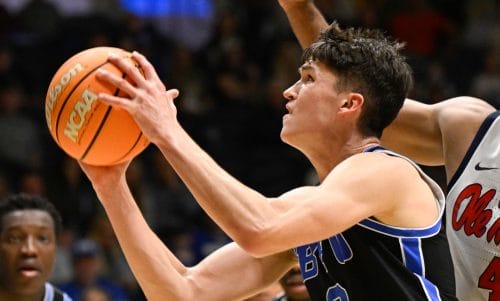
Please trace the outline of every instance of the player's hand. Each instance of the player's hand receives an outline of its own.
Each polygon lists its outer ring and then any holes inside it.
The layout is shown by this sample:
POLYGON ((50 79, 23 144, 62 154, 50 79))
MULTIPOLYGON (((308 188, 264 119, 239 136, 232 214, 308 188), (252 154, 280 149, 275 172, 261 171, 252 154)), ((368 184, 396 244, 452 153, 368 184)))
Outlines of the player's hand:
POLYGON ((126 180, 126 171, 131 161, 127 161, 116 165, 108 166, 95 166, 91 165, 78 161, 81 168, 86 175, 89 179, 96 190, 105 189, 111 188, 121 181, 126 180))
POLYGON ((107 104, 125 109, 130 113, 148 139, 154 143, 160 142, 170 130, 175 129, 178 125, 177 116, 177 110, 173 101, 180 94, 177 89, 166 90, 165 86, 160 79, 151 63, 142 55, 134 51, 131 57, 139 63, 139 69, 126 59, 111 55, 109 56, 108 61, 113 64, 122 71, 131 82, 121 77, 101 69, 97 74, 98 79, 102 80, 109 83, 127 94, 127 96, 117 96, 104 93, 99 93, 99 99, 107 104))

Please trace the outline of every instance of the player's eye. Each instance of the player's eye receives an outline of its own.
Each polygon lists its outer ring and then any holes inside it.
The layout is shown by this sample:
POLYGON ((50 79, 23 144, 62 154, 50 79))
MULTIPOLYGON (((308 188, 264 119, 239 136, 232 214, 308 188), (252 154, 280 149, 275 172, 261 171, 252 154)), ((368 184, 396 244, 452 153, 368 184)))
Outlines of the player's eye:
POLYGON ((10 243, 14 244, 22 242, 23 237, 20 235, 14 234, 7 236, 7 242, 10 243))
POLYGON ((309 74, 303 74, 302 79, 301 79, 303 83, 309 83, 314 81, 314 78, 309 74))
POLYGON ((37 237, 37 238, 40 243, 47 244, 50 242, 50 238, 48 236, 44 235, 41 235, 37 237))

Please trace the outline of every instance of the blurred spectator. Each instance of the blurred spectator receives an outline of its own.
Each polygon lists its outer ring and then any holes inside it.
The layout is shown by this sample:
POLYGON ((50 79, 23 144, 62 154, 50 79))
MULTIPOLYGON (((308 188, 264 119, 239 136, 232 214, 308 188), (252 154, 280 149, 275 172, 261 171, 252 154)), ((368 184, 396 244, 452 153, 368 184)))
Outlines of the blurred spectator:
POLYGON ((426 64, 420 68, 422 74, 419 74, 419 79, 415 82, 415 86, 410 97, 411 98, 418 99, 425 103, 431 103, 456 96, 457 91, 454 84, 447 75, 444 66, 437 60, 428 60, 426 64))
POLYGON ((0 45, 0 84, 5 85, 13 81, 19 81, 19 77, 14 66, 14 60, 15 56, 11 48, 6 45, 2 43, 4 45, 0 45))
POLYGON ((7 179, 5 175, 2 170, 2 172, 0 172, 0 199, 2 199, 12 193, 12 189, 10 183, 7 179))
MULTIPOLYGON (((95 215, 95 217, 87 235, 91 239, 95 241, 100 248, 102 257, 101 275, 105 277, 126 289, 129 296, 142 296, 142 293, 130 269, 110 223, 106 215, 102 214, 95 215)), ((133 299, 138 301, 138 297, 133 299)))
POLYGON ((167 236, 185 229, 196 216, 202 212, 199 206, 189 191, 170 165, 164 158, 160 151, 154 148, 150 154, 151 158, 151 164, 154 168, 151 176, 150 187, 152 195, 148 204, 143 204, 145 213, 152 228, 157 233, 162 236, 167 236))
POLYGON ((200 261, 202 258, 197 257, 197 254, 195 254, 194 246, 195 242, 194 240, 193 233, 189 229, 185 229, 175 233, 170 233, 162 239, 168 242, 169 247, 176 256, 184 265, 189 266, 193 265, 200 261))
POLYGON ((61 18, 57 9, 54 5, 47 0, 32 0, 18 13, 17 18, 20 28, 17 28, 20 34, 26 35, 27 39, 23 39, 23 42, 29 43, 38 42, 48 38, 58 33, 59 25, 60 27, 61 18))
POLYGON ((9 170, 12 176, 11 178, 16 182, 24 171, 40 167, 43 155, 43 149, 41 139, 40 127, 22 111, 25 104, 25 96, 22 89, 18 84, 12 83, 6 85, 0 85, 0 165, 3 170, 9 170))
POLYGON ((500 44, 498 48, 493 48, 487 52, 482 60, 482 67, 479 73, 473 80, 471 87, 471 95, 479 97, 489 102, 498 109, 500 109, 500 44))
POLYGON ((99 246, 94 240, 88 239, 80 239, 75 242, 72 251, 72 258, 73 262, 74 276, 71 281, 62 284, 59 286, 75 300, 79 300, 86 289, 90 287, 98 287, 105 291, 114 301, 126 301, 130 300, 125 289, 107 277, 103 276, 101 268, 103 263, 102 252, 99 246))
POLYGON ((180 106, 179 107, 185 114, 200 115, 205 114, 212 106, 211 100, 207 97, 206 76, 200 67, 195 55, 188 48, 178 45, 173 47, 173 48, 168 59, 169 69, 171 70, 175 70, 175 72, 168 72, 165 76, 166 84, 170 87, 174 87, 184 91, 179 97, 178 101, 180 106))
POLYGON ((106 292, 102 289, 98 287, 89 287, 83 292, 80 301, 112 301, 106 292))
POLYGON ((32 1, 33 0, 0 0, 0 4, 5 7, 8 12, 12 15, 14 15, 16 14, 23 9, 26 5, 32 1))
POLYGON ((33 170, 25 173, 21 177, 18 187, 19 192, 46 197, 47 195, 46 186, 45 181, 41 173, 33 170))
POLYGON ((454 24, 448 18, 432 7, 432 4, 427 0, 410 0, 401 5, 401 9, 393 15, 390 21, 390 30, 393 36, 406 43, 406 48, 410 55, 421 57, 428 57, 434 54, 439 48, 455 30, 454 24))
POLYGON ((500 3, 496 0, 467 0, 465 6, 466 22, 463 37, 466 46, 477 50, 483 50, 489 47, 500 45, 500 3))
POLYGON ((56 251, 56 258, 53 272, 51 278, 52 281, 57 284, 62 283, 69 282, 73 277, 72 253, 71 249, 75 239, 73 231, 67 228, 63 228, 58 238, 58 247, 56 251))
POLYGON ((73 230, 77 236, 83 236, 89 231, 91 224, 94 218, 101 209, 97 203, 97 199, 87 178, 83 176, 82 172, 76 160, 66 155, 65 154, 58 166, 61 170, 51 170, 48 179, 52 180, 48 184, 50 192, 50 197, 59 209, 65 222, 65 227, 73 230))
POLYGON ((201 214, 198 218, 197 223, 199 227, 195 229, 192 234, 193 243, 192 248, 195 255, 195 263, 200 261, 215 250, 225 245, 232 240, 205 214, 201 214))
POLYGON ((300 267, 297 265, 291 269, 281 278, 279 282, 283 290, 284 293, 272 300, 274 301, 312 301, 309 295, 300 270, 300 267))

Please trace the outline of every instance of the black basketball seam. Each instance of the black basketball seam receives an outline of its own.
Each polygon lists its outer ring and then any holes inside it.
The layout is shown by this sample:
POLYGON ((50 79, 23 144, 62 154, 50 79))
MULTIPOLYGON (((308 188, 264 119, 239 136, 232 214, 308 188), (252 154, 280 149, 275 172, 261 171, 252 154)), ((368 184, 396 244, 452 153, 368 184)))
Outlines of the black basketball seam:
MULTIPOLYGON (((138 136, 136 140, 133 144, 131 148, 122 156, 118 159, 111 163, 111 164, 119 162, 124 158, 130 154, 135 147, 136 147, 140 140, 143 135, 142 131, 140 131, 138 136)), ((138 65, 136 65, 134 66, 141 70, 140 66, 138 65)))
MULTIPOLYGON (((113 107, 108 105, 108 107, 104 116, 101 120, 101 122, 93 137, 91 141, 82 155, 79 160, 83 160, 89 152, 96 140, 106 121, 110 114, 113 107)), ((120 90, 118 87, 113 94, 115 96, 119 95, 120 90)), ((125 79, 126 77, 126 73, 122 73, 122 78, 125 79)))
POLYGON ((143 134, 142 132, 143 131, 139 132, 139 135, 136 140, 132 146, 125 154, 115 161, 112 163, 116 163, 119 162, 124 158, 131 153, 132 150, 136 147, 140 140, 143 134))
POLYGON ((108 63, 107 61, 99 65, 86 74, 85 76, 81 78, 69 93, 63 102, 61 107, 58 113, 57 120, 56 118, 55 134, 57 143, 59 144, 59 131, 58 129, 60 118, 64 109, 65 105, 67 104, 68 100, 76 89, 77 89, 82 82, 96 70, 108 63))

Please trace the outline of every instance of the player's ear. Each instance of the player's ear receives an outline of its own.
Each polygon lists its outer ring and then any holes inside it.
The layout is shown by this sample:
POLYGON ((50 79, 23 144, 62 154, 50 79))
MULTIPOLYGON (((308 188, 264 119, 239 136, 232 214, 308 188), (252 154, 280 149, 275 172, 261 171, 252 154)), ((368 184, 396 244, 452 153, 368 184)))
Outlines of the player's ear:
POLYGON ((345 111, 349 111, 360 110, 364 102, 364 96, 359 93, 348 93, 346 97, 343 101, 342 105, 339 110, 345 111))

